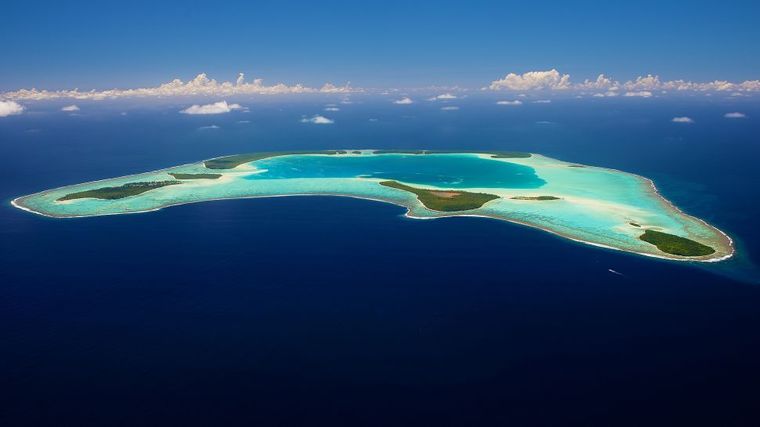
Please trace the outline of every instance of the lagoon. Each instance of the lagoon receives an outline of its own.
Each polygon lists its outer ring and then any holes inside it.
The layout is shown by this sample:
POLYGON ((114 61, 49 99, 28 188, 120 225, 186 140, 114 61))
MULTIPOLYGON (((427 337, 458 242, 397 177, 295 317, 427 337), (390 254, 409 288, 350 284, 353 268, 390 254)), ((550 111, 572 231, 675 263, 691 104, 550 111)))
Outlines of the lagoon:
POLYGON ((611 169, 569 163, 536 154, 508 157, 485 153, 377 153, 373 150, 342 150, 319 154, 274 154, 227 169, 208 169, 204 161, 151 172, 53 189, 15 199, 14 206, 36 213, 57 218, 94 216, 146 212, 181 204, 224 199, 303 195, 344 196, 382 201, 406 207, 410 218, 436 218, 448 216, 480 216, 513 222, 541 229, 569 239, 601 247, 666 259, 715 262, 727 259, 734 254, 733 242, 725 233, 699 219, 684 213, 660 195, 652 181, 637 175, 611 169), (152 189, 135 194, 134 190, 116 198, 112 192, 121 188, 132 189, 137 185, 152 189), (648 231, 659 233, 666 241, 642 238, 648 231), (215 179, 180 179, 212 173, 220 176, 215 179), (155 185, 173 179, 177 185, 155 185), (101 193, 107 188, 108 198, 93 196, 101 193), (698 248, 693 254, 687 248, 698 248))

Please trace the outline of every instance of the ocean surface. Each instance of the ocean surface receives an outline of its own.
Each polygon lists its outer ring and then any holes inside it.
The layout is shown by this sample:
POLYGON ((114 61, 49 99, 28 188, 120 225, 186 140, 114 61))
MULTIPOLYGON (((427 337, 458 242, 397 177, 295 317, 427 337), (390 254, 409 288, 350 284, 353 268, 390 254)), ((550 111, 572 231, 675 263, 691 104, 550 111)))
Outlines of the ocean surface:
POLYGON ((674 425, 757 425, 760 420, 760 275, 756 266, 760 260, 760 103, 750 98, 707 96, 654 99, 555 99, 551 104, 495 105, 495 99, 474 96, 449 103, 461 109, 449 112, 415 95, 415 105, 392 105, 388 99, 357 95, 346 105, 336 97, 233 99, 250 109, 217 116, 186 116, 177 111, 199 100, 82 102, 77 115, 58 111, 64 103, 28 103, 25 114, 0 119, 0 415, 0 425, 674 425), (10 207, 12 198, 59 186, 153 170, 222 155, 256 151, 338 149, 344 148, 531 151, 567 161, 615 168, 652 178, 664 196, 686 211, 729 233, 739 250, 732 261, 706 266, 658 260, 583 245, 518 225, 478 218, 407 219, 402 208, 373 201, 323 197, 234 200, 183 205, 151 213, 62 220, 38 216, 10 207), (300 123, 318 112, 336 121, 331 126, 300 123), (671 123, 673 116, 690 116, 694 124, 671 123), (746 119, 725 119, 724 113, 745 112, 746 119), (341 111, 323 112, 326 103, 337 103, 341 111))

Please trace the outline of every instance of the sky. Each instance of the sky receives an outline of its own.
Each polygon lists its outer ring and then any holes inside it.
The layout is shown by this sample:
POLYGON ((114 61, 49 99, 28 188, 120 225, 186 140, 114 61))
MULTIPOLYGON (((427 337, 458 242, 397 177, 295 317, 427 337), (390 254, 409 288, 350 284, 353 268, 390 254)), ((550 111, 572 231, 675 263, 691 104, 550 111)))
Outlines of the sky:
POLYGON ((240 71, 269 83, 303 84, 318 87, 327 82, 365 87, 390 87, 403 88, 444 85, 480 88, 510 73, 556 69, 578 81, 603 73, 622 81, 652 73, 666 79, 742 81, 760 79, 760 2, 691 2, 491 1, 290 1, 198 2, 194 1, 66 2, 44 1, 14 1, 3 4, 3 24, 0 28, 0 92, 32 87, 48 89, 98 89, 155 86, 175 78, 190 80, 200 73, 234 82, 240 71))

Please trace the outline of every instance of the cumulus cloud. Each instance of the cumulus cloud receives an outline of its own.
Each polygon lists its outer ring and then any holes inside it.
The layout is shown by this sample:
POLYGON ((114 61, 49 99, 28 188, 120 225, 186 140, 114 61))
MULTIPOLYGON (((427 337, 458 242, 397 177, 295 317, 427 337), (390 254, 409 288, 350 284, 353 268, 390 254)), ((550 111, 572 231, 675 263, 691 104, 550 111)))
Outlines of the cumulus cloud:
POLYGON ((540 99, 542 100, 537 100, 533 101, 533 103, 540 104, 548 104, 552 102, 551 100, 547 99, 540 99))
POLYGON ((61 108, 61 111, 68 112, 73 112, 80 111, 80 108, 76 105, 72 105, 65 106, 61 108))
POLYGON ((336 107, 327 107, 323 110, 328 111, 336 112, 334 111, 340 111, 340 108, 336 107))
POLYGON ((502 101, 497 101, 496 104, 498 105, 517 106, 521 105, 524 103, 522 101, 518 100, 504 100, 502 101))
POLYGON ((185 96, 216 96, 292 94, 315 93, 342 94, 357 92, 362 90, 352 88, 349 83, 344 86, 336 86, 328 82, 320 88, 313 88, 298 84, 290 86, 280 83, 270 86, 265 85, 262 79, 255 79, 246 83, 244 74, 240 73, 235 82, 218 82, 203 73, 186 82, 178 79, 153 87, 129 89, 112 89, 103 91, 57 90, 23 89, 2 94, 3 97, 12 100, 44 100, 68 98, 74 99, 99 100, 129 97, 162 97, 185 96))
POLYGON ((634 92, 627 92, 622 96, 629 97, 641 97, 648 98, 653 96, 652 92, 650 91, 636 91, 634 92))
POLYGON ((606 96, 616 96, 616 91, 622 90, 632 93, 641 93, 659 91, 731 92, 736 93, 760 91, 760 80, 749 80, 739 83, 722 80, 716 80, 708 82, 694 82, 686 80, 662 80, 659 76, 650 74, 633 79, 622 83, 608 76, 601 74, 594 80, 587 79, 580 83, 572 83, 570 75, 561 73, 555 69, 547 71, 532 71, 521 74, 509 73, 502 79, 493 81, 488 88, 492 90, 512 90, 516 91, 535 90, 559 90, 596 91, 599 97, 606 96))
POLYGON ((451 100, 459 98, 457 96, 450 93, 445 93, 429 98, 428 100, 432 101, 443 100, 451 100))
POLYGON ((202 115, 219 114, 228 113, 234 110, 241 109, 243 108, 238 104, 229 104, 225 101, 221 101, 215 103, 203 105, 194 104, 192 106, 180 111, 180 113, 192 115, 202 115))
POLYGON ((408 105, 413 103, 414 102, 411 98, 407 97, 406 97, 401 98, 401 99, 393 101, 394 104, 401 105, 408 105))
POLYGON ((547 71, 533 71, 524 73, 520 75, 513 73, 509 73, 503 79, 492 81, 489 87, 492 90, 510 90, 514 91, 535 90, 547 89, 552 90, 562 90, 571 88, 570 77, 568 74, 561 74, 555 69, 547 71))
POLYGON ((333 124, 335 120, 332 120, 323 116, 319 115, 314 115, 313 117, 309 118, 304 118, 300 121, 303 123, 320 124, 333 124))
POLYGON ((213 130, 221 128, 217 125, 210 125, 208 126, 203 126, 198 128, 198 130, 213 130))
POLYGON ((724 116, 725 118, 734 119, 746 118, 746 115, 744 113, 738 112, 729 112, 731 113, 726 113, 724 116))
POLYGON ((457 106, 445 106, 440 108, 442 109, 440 110, 447 111, 452 111, 459 110, 459 107, 457 106))
POLYGON ((595 97, 615 97, 619 95, 619 94, 617 91, 611 90, 604 93, 596 93, 592 96, 595 97))
POLYGON ((24 107, 16 102, 12 101, 4 101, 0 100, 0 117, 7 117, 7 116, 20 114, 24 111, 24 107))
POLYGON ((582 83, 575 87, 579 89, 612 90, 617 90, 619 86, 619 83, 611 79, 603 74, 600 74, 596 80, 592 81, 587 79, 582 83))
POLYGON ((671 121, 675 123, 684 123, 689 124, 694 123, 694 120, 689 117, 683 116, 681 117, 674 117, 671 121))

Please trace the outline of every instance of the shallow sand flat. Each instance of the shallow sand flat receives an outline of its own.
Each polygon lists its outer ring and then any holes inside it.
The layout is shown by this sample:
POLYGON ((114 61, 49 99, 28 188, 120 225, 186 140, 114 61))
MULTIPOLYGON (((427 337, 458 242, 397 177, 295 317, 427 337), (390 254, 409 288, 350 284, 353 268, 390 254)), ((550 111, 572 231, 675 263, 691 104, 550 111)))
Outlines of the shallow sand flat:
POLYGON ((271 158, 241 165, 232 169, 211 171, 201 162, 145 173, 69 186, 45 191, 13 200, 15 206, 39 214, 61 218, 145 212, 181 204, 223 199, 304 195, 336 195, 384 201, 406 207, 408 216, 416 218, 433 218, 447 216, 480 216, 510 221, 542 229, 574 240, 625 251, 664 258, 709 261, 721 260, 731 256, 734 250, 730 239, 717 229, 682 212, 659 195, 651 181, 636 175, 610 169, 589 166, 575 167, 571 164, 539 155, 523 158, 495 159, 486 154, 463 153, 455 154, 374 154, 366 150, 360 155, 352 154, 330 156, 331 159, 367 157, 373 169, 358 172, 351 176, 335 176, 334 168, 311 170, 315 159, 326 155, 291 155, 271 158), (415 170, 405 171, 406 180, 396 179, 413 187, 448 192, 479 192, 500 196, 477 209, 457 212, 440 212, 431 210, 422 205, 412 193, 380 185, 379 182, 393 177, 376 178, 371 175, 386 162, 408 162, 411 156, 416 156, 414 161, 445 158, 448 170, 440 170, 441 182, 415 182, 415 170), (460 158, 471 162, 473 158, 483 162, 503 162, 519 166, 534 178, 530 185, 521 185, 519 176, 507 177, 525 188, 461 187, 447 188, 460 158), (59 198, 71 193, 138 182, 171 180, 169 173, 221 173, 222 177, 215 179, 184 180, 182 184, 162 187, 134 196, 114 200, 82 199, 59 202, 59 198), (638 238, 647 229, 666 232, 691 239, 712 247, 716 253, 700 257, 682 257, 665 253, 638 238), (264 165, 286 167, 286 174, 269 177, 264 165), (512 200, 517 196, 555 196, 561 200, 512 200), (307 173, 313 174, 306 178, 298 176, 307 173))

